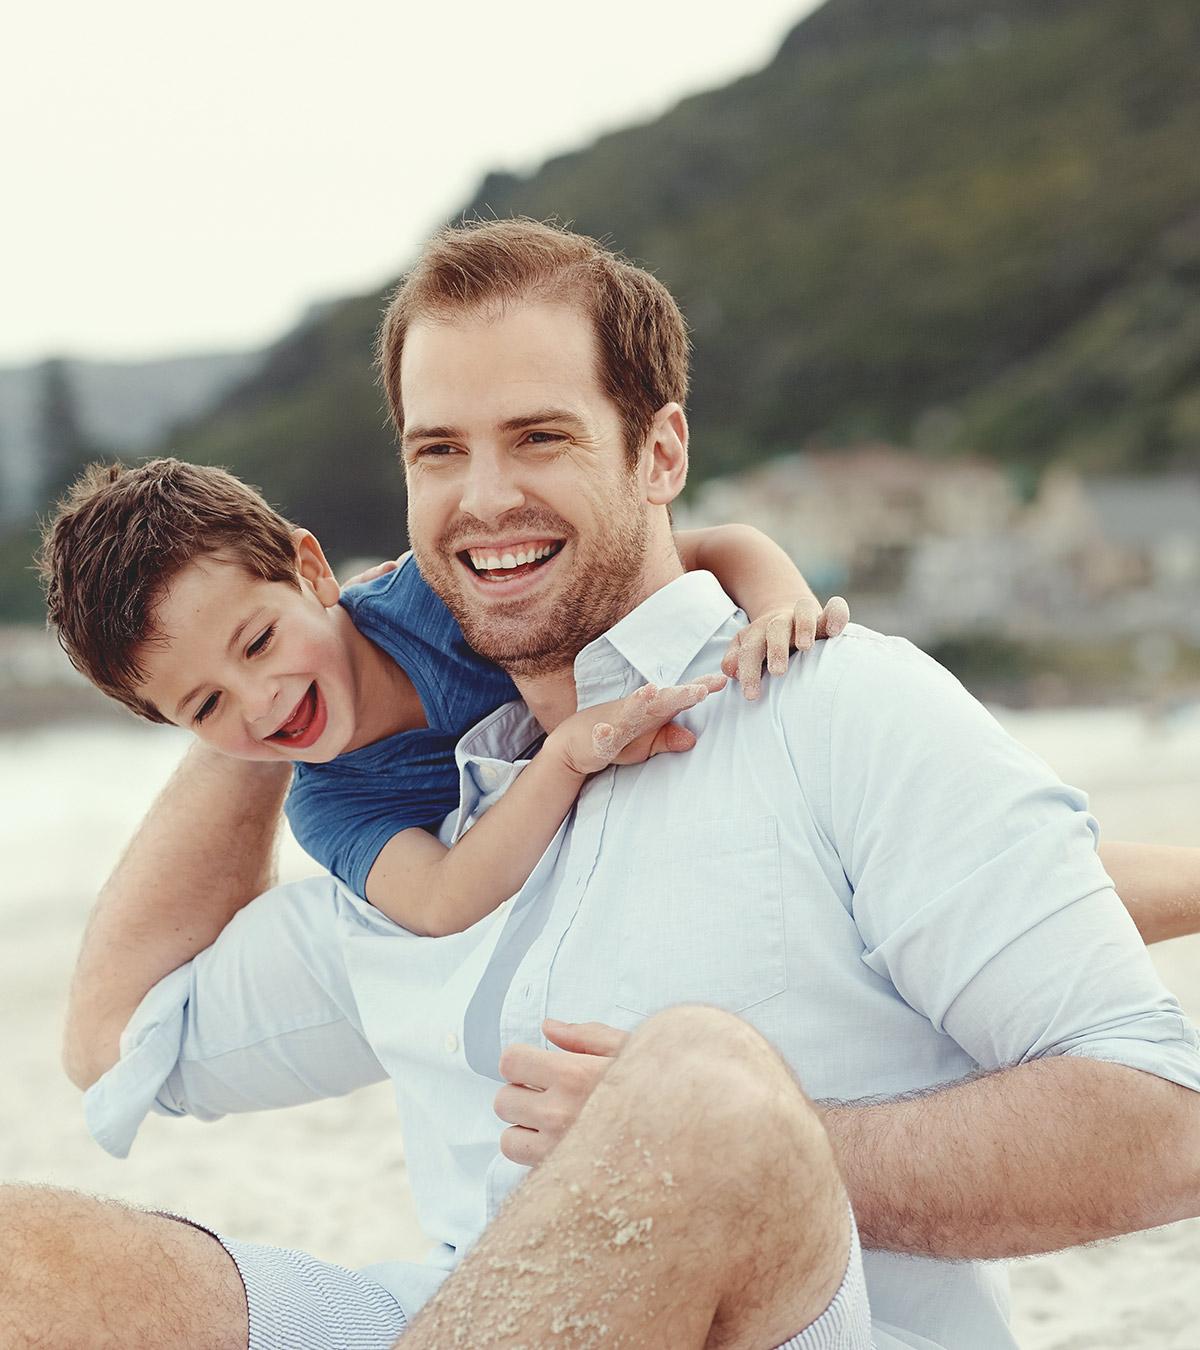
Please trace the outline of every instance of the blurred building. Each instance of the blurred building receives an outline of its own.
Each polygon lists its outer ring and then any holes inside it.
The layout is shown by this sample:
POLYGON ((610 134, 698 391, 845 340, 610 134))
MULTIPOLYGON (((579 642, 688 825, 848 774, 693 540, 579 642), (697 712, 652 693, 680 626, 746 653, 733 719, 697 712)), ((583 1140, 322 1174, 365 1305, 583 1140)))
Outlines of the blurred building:
POLYGON ((1085 479, 1070 469, 1056 469, 1044 475, 1033 501, 1023 500, 1014 477, 1000 466, 981 460, 936 460, 878 445, 836 453, 797 454, 772 461, 738 478, 706 482, 697 491, 679 523, 745 520, 767 531, 787 550, 821 594, 842 591, 852 598, 856 618, 928 645, 949 637, 988 633, 1024 640, 1052 637, 1089 642, 1166 632, 1191 645, 1200 645, 1200 482, 1191 477, 1085 479))

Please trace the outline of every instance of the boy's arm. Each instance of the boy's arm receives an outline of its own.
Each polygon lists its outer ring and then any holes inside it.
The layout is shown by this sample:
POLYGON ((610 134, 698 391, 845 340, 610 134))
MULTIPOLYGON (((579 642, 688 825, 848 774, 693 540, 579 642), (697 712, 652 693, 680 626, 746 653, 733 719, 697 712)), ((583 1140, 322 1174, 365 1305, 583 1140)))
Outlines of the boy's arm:
POLYGON ((466 929, 520 890, 549 845, 588 776, 613 763, 640 763, 657 753, 686 751, 696 742, 693 734, 670 720, 725 685, 725 676, 705 676, 690 684, 661 690, 647 684, 627 698, 579 711, 559 725, 501 799, 449 849, 422 829, 405 829, 391 838, 381 851, 366 880, 366 898, 395 922, 420 935, 439 936, 466 929))
POLYGON ((242 762, 194 745, 156 801, 100 893, 87 926, 72 981, 63 1045, 63 1062, 70 1079, 84 1089, 117 1061, 122 1030, 149 988, 211 944, 236 912, 270 885, 279 810, 291 775, 290 765, 242 762))
POLYGON ((675 543, 686 570, 711 570, 751 622, 732 642, 721 665, 727 675, 738 678, 745 696, 757 698, 764 661, 770 674, 784 674, 791 650, 805 650, 817 639, 837 636, 849 621, 847 602, 834 596, 823 608, 787 553, 762 532, 748 525, 734 524, 675 533, 675 543))
POLYGON ((1142 937, 1147 944, 1200 932, 1200 849, 1114 842, 1102 844, 1099 849, 1100 857, 1119 895, 1134 919, 1142 937))

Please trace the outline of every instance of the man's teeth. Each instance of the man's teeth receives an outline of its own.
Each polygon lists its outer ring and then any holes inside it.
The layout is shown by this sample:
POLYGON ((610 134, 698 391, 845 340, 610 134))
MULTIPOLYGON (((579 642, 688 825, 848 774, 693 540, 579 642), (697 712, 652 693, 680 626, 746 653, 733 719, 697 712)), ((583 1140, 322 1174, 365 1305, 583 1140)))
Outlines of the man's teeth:
POLYGON ((507 570, 542 560, 550 556, 557 549, 554 543, 530 549, 519 549, 501 554, 474 549, 468 550, 468 555, 476 571, 507 570))

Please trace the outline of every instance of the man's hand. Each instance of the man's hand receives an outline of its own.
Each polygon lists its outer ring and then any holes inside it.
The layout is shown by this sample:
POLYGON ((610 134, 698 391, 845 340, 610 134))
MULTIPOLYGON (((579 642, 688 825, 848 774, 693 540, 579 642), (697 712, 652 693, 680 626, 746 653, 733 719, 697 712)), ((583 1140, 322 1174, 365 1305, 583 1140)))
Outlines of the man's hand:
POLYGON ((768 610, 760 614, 734 637, 721 662, 721 670, 731 678, 736 677, 746 698, 755 700, 759 695, 764 663, 770 675, 778 676, 786 672, 791 651, 808 651, 814 641, 838 636, 849 622, 849 607, 841 596, 832 597, 823 608, 812 594, 795 603, 768 610))
POLYGON ((507 1046, 500 1057, 500 1071, 509 1082, 496 1093, 495 1113, 510 1126, 501 1135, 501 1152, 512 1161, 531 1167, 541 1163, 574 1121, 613 1058, 624 1045, 628 1034, 599 1022, 576 1024, 547 1019, 543 1024, 543 1034, 558 1050, 546 1050, 521 1044, 507 1046))

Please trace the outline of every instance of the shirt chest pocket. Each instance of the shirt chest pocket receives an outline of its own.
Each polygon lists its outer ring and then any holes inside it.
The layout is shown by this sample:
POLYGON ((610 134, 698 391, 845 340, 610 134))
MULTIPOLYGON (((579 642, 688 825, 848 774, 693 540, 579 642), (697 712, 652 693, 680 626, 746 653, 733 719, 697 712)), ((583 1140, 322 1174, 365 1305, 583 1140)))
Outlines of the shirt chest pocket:
POLYGON ((623 899, 626 916, 617 960, 616 1005, 626 1011, 646 1015, 679 1003, 706 1003, 737 1013, 784 992, 788 985, 778 820, 773 816, 689 823, 685 830, 669 830, 670 851, 657 865, 644 863, 623 899))

